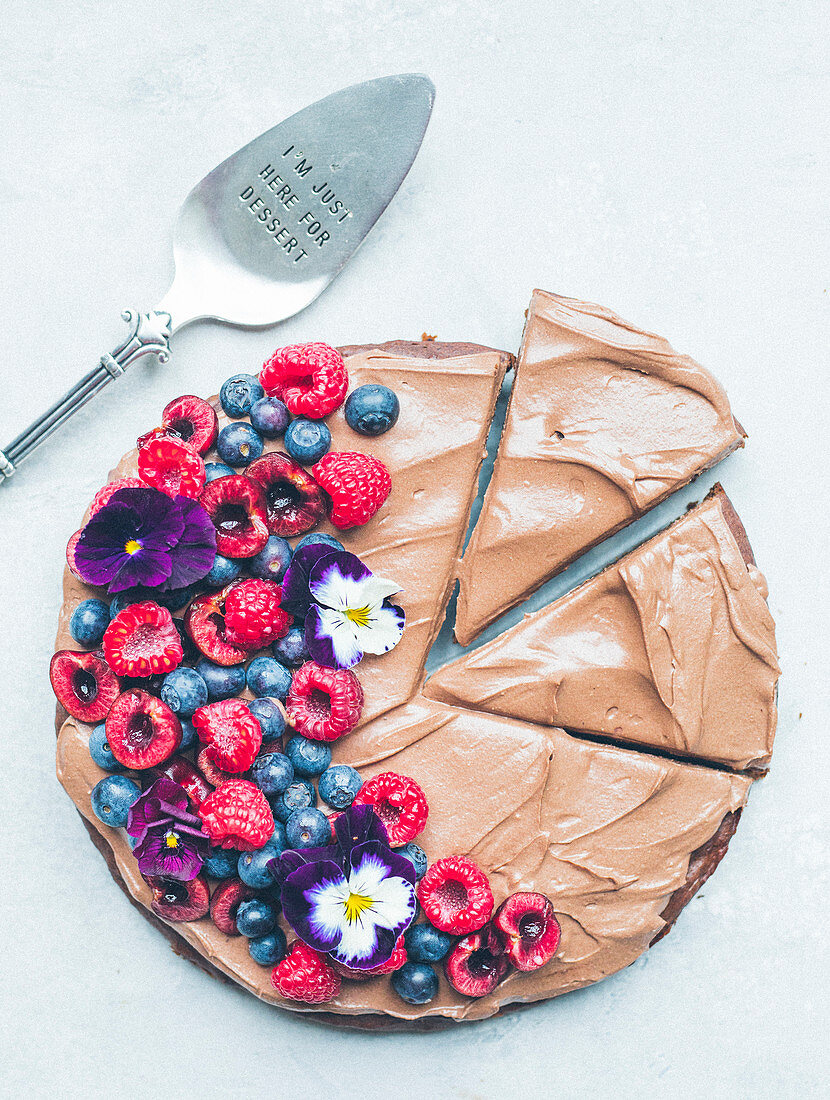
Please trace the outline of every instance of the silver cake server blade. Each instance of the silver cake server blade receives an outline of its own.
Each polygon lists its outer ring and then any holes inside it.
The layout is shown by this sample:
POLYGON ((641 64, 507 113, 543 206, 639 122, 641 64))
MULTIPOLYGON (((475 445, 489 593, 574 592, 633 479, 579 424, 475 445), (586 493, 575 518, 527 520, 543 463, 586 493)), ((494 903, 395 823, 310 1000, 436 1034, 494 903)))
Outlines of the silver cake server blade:
POLYGON ((432 109, 435 88, 424 74, 401 74, 353 85, 310 105, 256 138, 211 171, 190 193, 179 211, 174 234, 175 278, 157 309, 145 313, 127 309, 122 316, 129 325, 128 336, 72 389, 0 453, 0 479, 9 478, 21 461, 74 413, 142 356, 154 353, 163 363, 168 360, 170 335, 193 321, 210 318, 245 327, 267 327, 295 314, 313 302, 349 260, 398 190, 420 147, 432 109))

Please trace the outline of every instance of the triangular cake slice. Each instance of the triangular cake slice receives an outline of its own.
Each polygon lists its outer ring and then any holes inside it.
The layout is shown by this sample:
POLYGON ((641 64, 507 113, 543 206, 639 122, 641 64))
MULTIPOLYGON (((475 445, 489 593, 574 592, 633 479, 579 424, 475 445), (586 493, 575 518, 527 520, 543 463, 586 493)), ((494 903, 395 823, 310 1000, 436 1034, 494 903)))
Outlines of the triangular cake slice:
POLYGON ((487 644, 440 669, 425 685, 425 694, 448 703, 590 734, 741 769, 764 769, 770 761, 776 722, 775 691, 779 673, 773 621, 766 602, 766 582, 755 566, 744 529, 720 485, 707 498, 677 522, 588 581, 487 644))
POLYGON ((639 330, 599 306, 536 290, 531 301, 504 431, 485 501, 459 571, 460 590, 455 631, 458 641, 466 646, 481 630, 594 545, 620 529, 743 444, 744 432, 734 419, 725 392, 711 374, 691 358, 676 353, 665 339, 639 330))

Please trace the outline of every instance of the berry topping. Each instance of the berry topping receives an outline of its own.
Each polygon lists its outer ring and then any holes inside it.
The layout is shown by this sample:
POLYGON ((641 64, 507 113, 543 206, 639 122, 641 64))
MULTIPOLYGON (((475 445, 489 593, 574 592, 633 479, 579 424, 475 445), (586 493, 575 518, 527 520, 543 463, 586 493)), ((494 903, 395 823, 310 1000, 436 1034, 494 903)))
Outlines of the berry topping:
POLYGON ((269 580, 249 579, 235 584, 227 590, 225 601, 225 635, 232 644, 249 649, 259 649, 286 634, 293 620, 280 606, 282 591, 279 585, 269 580))
POLYGON ((100 654, 90 652, 62 650, 55 653, 50 664, 50 680, 57 699, 69 714, 83 722, 92 724, 105 719, 122 688, 119 681, 100 654))
POLYGON ((79 571, 75 559, 75 550, 82 534, 82 529, 80 529, 69 538, 66 549, 66 558, 67 566, 74 577, 79 580, 83 580, 79 571))
POLYGON ((260 375, 260 381, 269 395, 279 397, 294 415, 320 419, 327 416, 342 404, 348 389, 348 375, 342 356, 333 348, 324 343, 316 343, 292 345, 278 349, 264 365, 260 375))
POLYGON ((496 912, 493 923, 504 935, 506 942, 506 951, 513 965, 520 971, 532 971, 544 966, 555 954, 560 943, 561 928, 554 914, 553 905, 545 895, 532 892, 518 892, 508 897, 496 912))
POLYGON ((200 502, 211 518, 216 528, 217 552, 229 558, 251 558, 262 550, 268 539, 268 527, 265 499, 261 488, 245 475, 234 474, 211 481, 201 493, 200 502))
POLYGON ((409 958, 416 962, 431 963, 441 961, 446 957, 454 942, 453 938, 449 933, 443 932, 428 923, 421 923, 410 926, 404 934, 405 944, 409 958))
POLYGON ((357 676, 349 670, 336 670, 308 661, 295 672, 287 700, 287 709, 290 721, 298 733, 307 738, 320 741, 332 741, 352 731, 359 721, 363 705, 363 691, 357 676))
POLYGON ((348 765, 340 764, 329 767, 321 774, 318 781, 318 789, 320 797, 326 804, 335 809, 340 810, 345 809, 353 803, 362 785, 362 780, 357 770, 348 765))
POLYGON ((207 402, 197 396, 185 395, 170 402, 162 412, 162 425, 168 434, 178 437, 192 447, 201 455, 207 454, 217 438, 218 420, 215 409, 207 402))
POLYGON ((110 621, 109 606, 101 600, 95 599, 87 599, 82 601, 77 605, 70 618, 69 629, 74 641, 85 646, 100 646, 105 631, 110 621))
POLYGON ((428 920, 440 930, 460 935, 478 930, 486 924, 492 912, 494 901, 487 877, 472 861, 463 856, 451 856, 436 861, 428 870, 418 886, 418 897, 428 920))
POLYGON ((131 477, 122 477, 109 482, 96 493, 89 507, 89 516, 90 518, 103 508, 107 504, 114 493, 119 490, 125 488, 136 488, 143 487, 143 482, 137 478, 131 477))
POLYGON ((264 388, 256 376, 244 372, 231 377, 224 382, 220 391, 220 402, 225 413, 232 418, 239 418, 248 414, 254 403, 262 399, 265 395, 264 388))
POLYGON ((439 986, 438 977, 432 967, 419 962, 408 962, 391 977, 391 985, 399 997, 407 1003, 414 1005, 424 1004, 434 999, 438 992, 439 986))
POLYGON ((238 775, 222 770, 211 760, 207 754, 207 748, 203 748, 197 755, 197 765, 209 785, 213 788, 217 788, 230 779, 238 778, 238 775))
POLYGON ((283 435, 290 421, 290 416, 287 408, 283 402, 275 397, 264 397, 252 405, 250 411, 250 423, 265 438, 272 439, 283 435))
POLYGON ((292 945, 288 956, 274 968, 272 975, 272 983, 282 997, 313 1004, 325 1003, 335 998, 340 990, 341 980, 326 958, 297 939, 292 945))
POLYGON ((152 891, 151 908, 157 915, 170 922, 181 922, 197 920, 207 915, 210 903, 207 882, 202 874, 189 881, 181 881, 163 877, 150 877, 145 878, 152 891))
POLYGON ((229 699, 208 704, 195 711, 192 721, 201 742, 206 744, 205 757, 225 772, 238 773, 247 771, 253 763, 261 746, 262 736, 259 722, 241 700, 229 699))
POLYGON ((187 794, 193 807, 197 809, 211 792, 212 788, 200 770, 183 756, 177 755, 168 760, 159 768, 154 771, 154 779, 164 774, 182 787, 187 794))
POLYGON ((354 800, 354 805, 371 805, 385 826, 391 846, 403 845, 414 839, 424 828, 428 815, 428 806, 423 790, 413 779, 389 771, 375 776, 364 784, 354 800))
POLYGON ((330 835, 330 825, 327 817, 319 810, 312 807, 292 811, 285 825, 287 845, 290 849, 298 850, 317 847, 328 843, 330 835))
POLYGON ((172 497, 181 496, 198 499, 205 484, 205 465, 198 452, 188 444, 177 438, 166 436, 152 438, 138 449, 138 471, 142 481, 147 485, 157 489, 172 497))
POLYGON ((277 925, 278 913, 276 906, 264 898, 255 897, 241 903, 238 908, 236 918, 238 931, 247 938, 254 938, 271 933, 277 925))
POLYGON ((232 779, 225 782, 203 802, 198 811, 204 825, 214 844, 223 848, 235 848, 241 851, 249 851, 263 846, 274 832, 274 821, 271 809, 264 795, 254 784, 242 779, 232 779))
POLYGON ((187 667, 179 667, 166 675, 159 692, 161 699, 181 718, 190 718, 196 710, 208 703, 208 686, 197 670, 187 667))
POLYGON ((375 976, 390 974, 399 970, 407 963, 407 954, 404 944, 403 935, 398 939, 392 954, 388 960, 375 967, 365 970, 354 969, 347 966, 335 959, 329 958, 329 963, 336 972, 343 977, 358 981, 363 981, 375 976))
POLYGON ((182 733, 180 721, 161 700, 140 689, 131 689, 121 694, 114 702, 106 720, 106 737, 113 755, 124 767, 139 770, 155 767, 169 758, 180 746, 182 733))
POLYGON ((273 658, 264 656, 256 657, 249 665, 246 672, 246 680, 249 690, 258 697, 268 697, 286 699, 292 680, 290 671, 273 658))
POLYGON ((119 675, 141 678, 169 672, 180 664, 183 658, 183 650, 178 632, 174 626, 170 612, 152 601, 130 604, 114 618, 105 631, 103 642, 103 653, 110 667, 119 675))
POLYGON ((326 509, 325 497, 317 481, 295 461, 281 452, 272 451, 253 462, 246 470, 246 476, 258 485, 264 494, 268 527, 271 533, 287 537, 301 534, 311 529, 323 519, 326 509))
POLYGON ((286 540, 278 536, 271 535, 262 550, 245 564, 248 570, 254 577, 280 582, 290 562, 292 554, 290 546, 286 540))
POLYGON ((285 447, 291 458, 303 465, 311 465, 318 461, 328 450, 331 444, 331 432, 324 423, 303 418, 298 418, 291 423, 285 434, 285 447))
POLYGON ((387 499, 391 490, 391 477, 385 465, 375 457, 355 452, 329 452, 310 471, 331 499, 330 519, 333 525, 341 530, 364 524, 373 517, 387 499))
POLYGON ((504 951, 497 935, 489 928, 468 935, 458 942, 444 964, 445 975, 451 986, 460 994, 471 997, 482 997, 493 991, 510 969, 510 960, 504 951))
POLYGON ((366 384, 355 389, 348 397, 344 410, 346 421, 353 430, 366 436, 378 436, 389 430, 397 421, 400 410, 399 400, 394 392, 386 386, 375 384, 366 384))
MULTIPOLYGON (((227 590, 203 594, 192 601, 184 617, 184 626, 187 633, 202 654, 214 664, 225 667, 241 664, 248 655, 247 649, 233 644, 226 635, 224 615, 225 597, 227 590)), ((205 679, 210 692, 212 681, 205 679)))
POLYGON ((114 828, 120 828, 127 825, 129 809, 141 795, 141 791, 137 784, 123 775, 110 775, 99 781, 91 791, 90 800, 93 811, 102 822, 114 828))
POLYGON ((244 467, 262 455, 264 446, 262 437, 250 424, 243 422, 228 424, 219 432, 217 443, 217 451, 221 460, 232 467, 244 467))
POLYGON ((252 898, 255 892, 252 888, 236 878, 232 878, 222 881, 215 889, 210 900, 210 915, 213 922, 220 931, 230 936, 240 935, 235 921, 240 904, 252 898))

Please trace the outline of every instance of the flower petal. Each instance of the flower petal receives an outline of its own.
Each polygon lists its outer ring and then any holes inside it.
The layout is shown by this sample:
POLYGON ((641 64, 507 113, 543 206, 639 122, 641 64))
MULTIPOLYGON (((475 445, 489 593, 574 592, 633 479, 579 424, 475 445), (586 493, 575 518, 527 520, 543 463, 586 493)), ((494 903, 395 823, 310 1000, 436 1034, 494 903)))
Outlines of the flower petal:
POLYGON ((353 624, 341 612, 325 607, 313 606, 308 612, 305 622, 305 641, 311 658, 319 664, 332 668, 350 669, 360 661, 363 655, 363 651, 358 643, 356 631, 353 624))
POLYGON ((309 573, 309 591, 316 602, 326 607, 341 611, 365 605, 367 601, 363 593, 365 582, 373 577, 371 573, 356 555, 343 551, 336 551, 316 563, 309 573))
POLYGON ((394 947, 394 940, 388 954, 384 957, 378 934, 380 930, 376 924, 370 917, 367 909, 356 922, 347 922, 344 927, 337 946, 331 951, 332 955, 347 966, 357 969, 368 969, 385 961, 389 958, 394 947))
POLYGON ((397 645, 402 635, 405 623, 405 613, 400 607, 388 604, 371 608, 367 616, 365 625, 357 622, 352 623, 357 643, 364 653, 379 655, 387 652, 397 645))
POLYGON ((328 544, 310 543, 295 552, 281 582, 282 592, 281 606, 291 614, 301 617, 305 615, 313 602, 308 585, 309 573, 318 562, 336 552, 328 544))
POLYGON ((184 523, 183 532, 177 544, 171 551, 172 570, 170 576, 160 587, 164 590, 186 586, 206 576, 214 563, 216 552, 216 529, 210 517, 197 501, 178 496, 175 502, 179 505, 184 523))
POLYGON ((379 816, 371 805, 352 805, 335 819, 334 827, 344 867, 351 867, 351 852, 357 846, 372 841, 377 841, 385 847, 389 847, 388 833, 379 816))
POLYGON ((348 886, 343 872, 337 864, 330 861, 305 864, 290 873, 282 886, 281 899, 285 918, 303 942, 318 951, 329 952, 339 943, 346 920, 344 902, 348 894, 348 886))
POLYGON ((400 591, 401 587, 395 581, 372 574, 363 584, 363 591, 368 603, 380 603, 386 598, 400 591))

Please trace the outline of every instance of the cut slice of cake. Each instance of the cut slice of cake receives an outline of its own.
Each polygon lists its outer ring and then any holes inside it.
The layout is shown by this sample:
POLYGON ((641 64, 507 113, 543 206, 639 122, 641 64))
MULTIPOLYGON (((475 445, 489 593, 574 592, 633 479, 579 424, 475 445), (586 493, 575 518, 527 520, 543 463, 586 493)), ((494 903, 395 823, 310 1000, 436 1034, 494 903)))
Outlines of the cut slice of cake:
POLYGON ((437 671, 425 685, 425 694, 444 702, 612 739, 742 769, 764 769, 770 761, 776 722, 775 691, 779 674, 773 621, 766 602, 766 582, 755 566, 744 530, 723 489, 718 485, 705 500, 664 531, 554 603, 525 619, 496 639, 437 671))
POLYGON ((725 392, 711 374, 691 358, 676 353, 666 340, 635 328, 610 311, 598 306, 536 290, 531 301, 501 445, 481 512, 459 570, 460 590, 455 631, 459 643, 468 645, 486 625, 518 603, 588 549, 620 529, 743 444, 744 431, 734 419, 725 392))

